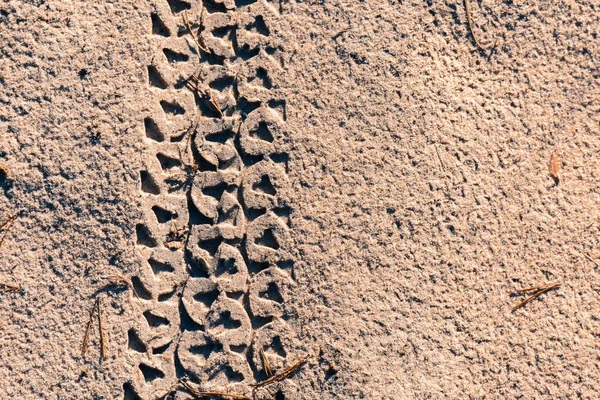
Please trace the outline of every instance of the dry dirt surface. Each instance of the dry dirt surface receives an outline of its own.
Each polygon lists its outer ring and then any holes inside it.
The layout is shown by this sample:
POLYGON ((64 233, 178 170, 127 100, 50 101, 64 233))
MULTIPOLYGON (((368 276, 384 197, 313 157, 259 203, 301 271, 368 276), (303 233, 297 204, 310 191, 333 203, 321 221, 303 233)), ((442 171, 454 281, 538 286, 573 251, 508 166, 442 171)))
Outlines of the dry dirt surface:
POLYGON ((127 400, 247 398, 260 399, 594 399, 600 386, 600 158, 600 3, 593 1, 390 0, 366 1, 168 0, 134 1, 0 0, 0 399, 123 399, 127 400))

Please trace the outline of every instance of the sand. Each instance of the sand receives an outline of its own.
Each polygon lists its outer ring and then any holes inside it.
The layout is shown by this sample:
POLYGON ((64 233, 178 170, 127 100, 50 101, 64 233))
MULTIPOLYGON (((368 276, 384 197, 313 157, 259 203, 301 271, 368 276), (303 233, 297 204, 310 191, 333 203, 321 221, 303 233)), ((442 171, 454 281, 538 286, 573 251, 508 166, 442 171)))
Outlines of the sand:
POLYGON ((228 393, 260 399, 594 398, 600 382, 598 355, 600 274, 598 173, 600 142, 599 5, 591 1, 527 2, 470 1, 471 32, 463 1, 269 1, 259 0, 82 2, 37 0, 0 2, 0 220, 18 214, 0 249, 0 283, 18 285, 19 290, 0 293, 0 399, 193 399, 192 390, 228 393), (81 351, 90 312, 99 297, 106 355, 102 358, 98 317, 92 321, 87 348, 81 351), (513 307, 525 298, 518 289, 560 283, 516 311, 513 307), (307 361, 281 380, 253 390, 254 385, 302 360, 307 361), (549 165, 554 152, 559 172, 556 180, 549 165))

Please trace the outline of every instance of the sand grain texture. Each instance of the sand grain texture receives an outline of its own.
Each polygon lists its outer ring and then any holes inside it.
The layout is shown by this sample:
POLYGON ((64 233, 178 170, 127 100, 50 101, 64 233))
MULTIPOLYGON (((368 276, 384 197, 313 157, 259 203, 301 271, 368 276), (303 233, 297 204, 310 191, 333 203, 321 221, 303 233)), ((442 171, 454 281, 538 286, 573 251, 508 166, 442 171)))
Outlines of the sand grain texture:
POLYGON ((155 1, 114 2, 8 1, 0 3, 0 161, 0 220, 20 212, 0 251, 0 282, 20 285, 20 291, 0 294, 0 344, 1 398, 122 399, 191 398, 176 382, 186 376, 198 390, 252 395, 252 384, 267 379, 261 349, 276 375, 307 355, 307 362, 287 378, 269 387, 277 399, 433 398, 595 398, 600 378, 597 360, 599 291, 598 200, 600 8, 594 1, 524 2, 469 2, 474 31, 485 50, 478 47, 469 28, 463 2, 403 1, 155 1), (98 323, 92 324, 86 357, 80 357, 89 311, 100 295, 107 357, 101 362, 98 323), (561 283, 514 312, 519 288, 561 283), (133 285, 106 285, 108 275, 121 275, 133 285), (184 83, 193 73, 199 79, 195 89, 184 83), (182 20, 187 9, 192 35, 182 20), (198 50, 193 37, 209 51, 198 50), (553 180, 554 163, 561 181, 553 180))

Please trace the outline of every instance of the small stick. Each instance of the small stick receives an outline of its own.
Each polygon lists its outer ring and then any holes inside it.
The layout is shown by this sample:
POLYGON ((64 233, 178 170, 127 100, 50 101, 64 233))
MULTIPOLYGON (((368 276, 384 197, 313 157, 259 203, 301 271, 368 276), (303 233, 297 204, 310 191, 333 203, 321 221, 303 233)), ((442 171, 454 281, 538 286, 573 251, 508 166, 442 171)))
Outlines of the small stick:
POLYGON ((200 398, 203 396, 217 396, 235 399, 242 400, 251 400, 249 397, 242 395, 235 394, 216 391, 199 391, 191 386, 185 380, 180 380, 181 385, 191 394, 196 398, 200 398))
POLYGON ((89 321, 88 321, 83 341, 81 351, 81 357, 83 357, 84 356, 86 351, 89 338, 89 336, 94 316, 96 311, 96 303, 90 312, 90 314, 89 321))
POLYGON ((209 88, 203 93, 199 86, 200 82, 198 77, 196 75, 192 75, 189 79, 194 82, 193 86, 188 79, 187 84, 197 92, 198 96, 201 96, 205 98, 208 98, 209 102, 216 112, 218 112, 221 118, 223 118, 223 113, 221 110, 220 106, 216 101, 212 95, 212 94, 209 88))
POLYGON ((0 230, 2 230, 6 224, 17 218, 15 217, 19 214, 15 214, 9 217, 1 223, 0 224, 0 230))
POLYGON ((271 370, 269 362, 265 354, 263 349, 261 349, 260 352, 261 358, 263 365, 263 367, 268 378, 269 377, 273 375, 273 374, 272 370, 271 370))
MULTIPOLYGON (((188 13, 186 9, 183 15, 183 19, 186 26, 189 32, 192 37, 194 42, 198 48, 206 53, 209 53, 209 51, 206 47, 202 46, 198 40, 196 38, 190 26, 188 18, 188 13)), ((201 16, 203 16, 203 12, 204 10, 203 8, 201 16)))
POLYGON ((214 108, 220 115, 220 118, 224 117, 223 116, 220 106, 213 97, 211 92, 209 88, 207 91, 209 98, 211 104, 214 108))
POLYGON ((265 386, 275 382, 283 380, 289 376, 306 362, 308 358, 308 356, 302 359, 291 366, 283 370, 282 372, 267 379, 250 385, 255 388, 265 386))
POLYGON ((533 294, 526 298, 518 304, 513 308, 513 312, 518 309, 522 307, 529 302, 544 293, 550 290, 559 286, 561 284, 557 283, 555 283, 544 287, 539 287, 534 289, 538 291, 535 291, 533 294))
POLYGON ((100 296, 96 300, 96 306, 98 314, 98 323, 100 335, 101 356, 102 360, 106 358, 105 344, 104 337, 102 321, 101 306, 100 296))
POLYGON ((2 236, 0 239, 0 249, 9 231, 17 218, 18 214, 14 214, 16 215, 11 216, 0 225, 0 230, 4 228, 6 225, 6 227, 2 236))
POLYGON ((0 293, 10 292, 20 290, 20 286, 11 284, 0 283, 0 286, 4 286, 0 289, 0 293))
POLYGON ((480 42, 477 37, 473 28, 472 16, 471 16, 469 0, 464 0, 465 9, 466 13, 469 30, 477 46, 483 51, 487 50, 480 42))
POLYGON ((541 290, 542 288, 543 290, 544 286, 536 286, 534 287, 530 287, 518 290, 516 292, 520 294, 524 294, 528 292, 541 290))

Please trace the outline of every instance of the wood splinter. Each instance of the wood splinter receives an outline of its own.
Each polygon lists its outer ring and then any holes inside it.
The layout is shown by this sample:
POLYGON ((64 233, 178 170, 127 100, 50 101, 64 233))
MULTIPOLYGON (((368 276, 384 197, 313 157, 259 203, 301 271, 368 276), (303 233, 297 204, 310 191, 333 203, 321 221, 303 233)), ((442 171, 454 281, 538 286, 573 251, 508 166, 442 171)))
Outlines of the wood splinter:
POLYGON ((558 283, 549 284, 549 285, 530 287, 526 288, 516 291, 520 294, 525 294, 528 292, 534 292, 515 306, 513 308, 513 312, 522 307, 532 300, 538 297, 544 293, 552 289, 559 287, 561 285, 558 283))
POLYGON ((272 383, 283 380, 289 376, 299 368, 308 360, 308 356, 297 362, 291 366, 283 370, 282 372, 267 379, 250 385, 255 388, 263 387, 272 383))
POLYGON ((210 396, 235 399, 240 400, 251 400, 249 397, 242 395, 217 391, 200 391, 194 388, 188 383, 185 380, 181 379, 179 381, 182 386, 191 394, 196 398, 200 399, 201 397, 210 396))
POLYGON ((13 291, 17 291, 21 289, 20 286, 11 284, 0 283, 0 293, 11 292, 13 291))

